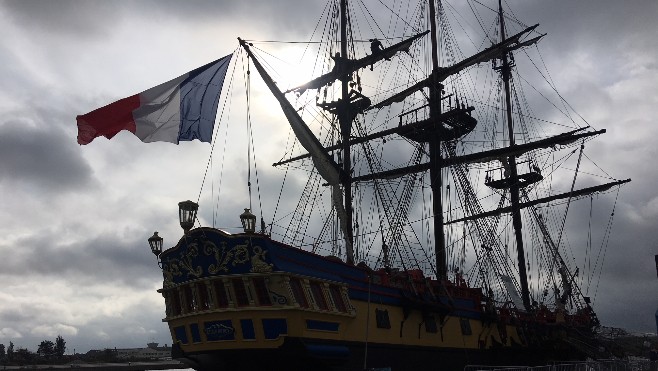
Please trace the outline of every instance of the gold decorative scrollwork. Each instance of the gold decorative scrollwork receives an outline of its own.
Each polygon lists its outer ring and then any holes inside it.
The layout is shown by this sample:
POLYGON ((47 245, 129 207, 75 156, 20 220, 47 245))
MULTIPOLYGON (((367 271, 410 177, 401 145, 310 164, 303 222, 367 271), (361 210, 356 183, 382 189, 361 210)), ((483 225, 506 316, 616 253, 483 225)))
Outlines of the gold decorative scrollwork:
POLYGON ((188 244, 185 253, 181 254, 181 258, 179 262, 182 267, 187 271, 188 276, 201 277, 203 270, 200 265, 195 268, 193 265, 193 260, 198 254, 198 244, 195 240, 194 242, 188 244))
POLYGON ((244 245, 237 245, 231 250, 234 251, 234 259, 232 263, 233 266, 236 266, 238 264, 242 264, 246 263, 249 259, 249 252, 248 248, 249 244, 249 241, 247 240, 244 245))
POLYGON ((229 270, 220 264, 222 260, 222 256, 226 249, 226 242, 224 241, 221 242, 221 248, 219 248, 213 243, 207 240, 204 244, 204 253, 207 255, 214 255, 217 264, 210 264, 208 268, 208 274, 216 274, 223 271, 225 272, 229 270))
POLYGON ((214 255, 216 264, 210 264, 208 268, 208 274, 217 274, 221 272, 229 272, 228 265, 234 266, 246 263, 249 259, 249 255, 248 244, 235 246, 230 249, 227 248, 227 243, 224 241, 221 242, 221 246, 219 247, 208 241, 204 243, 204 253, 207 255, 214 255))

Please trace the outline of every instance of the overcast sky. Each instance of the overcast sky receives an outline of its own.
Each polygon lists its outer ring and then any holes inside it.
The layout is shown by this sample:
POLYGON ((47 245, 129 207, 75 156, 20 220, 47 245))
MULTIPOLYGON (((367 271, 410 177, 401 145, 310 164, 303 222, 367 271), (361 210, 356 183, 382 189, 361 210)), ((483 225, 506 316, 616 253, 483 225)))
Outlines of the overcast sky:
MULTIPOLYGON (((163 279, 145 240, 157 229, 170 247, 178 239, 177 202, 197 198, 211 146, 197 142, 144 144, 127 132, 109 141, 101 137, 85 147, 77 144, 76 116, 156 85, 236 50, 238 37, 259 40, 307 40, 324 6, 324 1, 290 0, 266 1, 66 1, 0 0, 0 225, 0 343, 36 349, 41 340, 64 336, 69 350, 86 351, 94 348, 143 346, 149 341, 172 344, 164 322, 164 301, 157 291, 163 279)), ((655 333, 654 313, 658 304, 658 287, 653 257, 658 251, 658 180, 655 111, 658 104, 658 39, 657 34, 658 2, 651 0, 602 0, 570 1, 523 0, 509 2, 526 24, 541 23, 540 31, 549 35, 541 42, 544 58, 562 95, 595 127, 609 130, 598 141, 598 162, 617 178, 632 178, 634 182, 622 188, 595 308, 604 325, 655 333)), ((221 205, 223 227, 236 227, 242 208, 247 206, 245 168, 221 185, 233 196, 221 205)), ((262 142, 260 171, 267 175, 269 164, 284 154, 262 142)), ((271 113, 262 113, 270 129, 284 124, 273 105, 271 113)), ((212 205, 201 205, 204 221, 212 222, 212 205)), ((235 155, 226 154, 227 168, 235 165, 235 155)), ((206 190, 220 185, 208 180, 206 190)), ((231 117, 244 118, 242 111, 231 117)))

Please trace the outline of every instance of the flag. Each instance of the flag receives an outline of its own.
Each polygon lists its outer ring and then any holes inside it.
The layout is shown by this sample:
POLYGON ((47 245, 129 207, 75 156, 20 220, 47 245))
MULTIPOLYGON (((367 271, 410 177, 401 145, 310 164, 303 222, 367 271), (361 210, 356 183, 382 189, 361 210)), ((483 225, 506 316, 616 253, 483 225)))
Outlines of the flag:
POLYGON ((123 130, 129 130, 144 142, 161 141, 175 143, 197 139, 203 142, 211 142, 219 98, 222 87, 232 55, 231 54, 169 81, 135 95, 122 99, 83 115, 77 116, 78 136, 78 144, 88 144, 100 135, 110 139, 123 130))

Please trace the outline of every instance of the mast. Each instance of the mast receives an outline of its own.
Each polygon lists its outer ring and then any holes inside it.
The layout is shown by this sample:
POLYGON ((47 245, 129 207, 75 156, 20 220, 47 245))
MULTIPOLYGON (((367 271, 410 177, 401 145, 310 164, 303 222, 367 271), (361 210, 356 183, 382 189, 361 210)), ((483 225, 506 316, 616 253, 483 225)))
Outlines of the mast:
MULTIPOLYGON (((513 154, 507 157, 508 166, 510 171, 509 176, 512 180, 510 188, 510 197, 512 213, 512 219, 517 248, 517 254, 519 273, 519 278, 521 286, 521 297, 526 310, 531 309, 524 248, 522 232, 522 224, 519 197, 519 192, 518 173, 516 163, 516 158, 513 154)), ((500 69, 504 84, 506 107, 506 113, 509 141, 509 147, 513 149, 516 146, 514 138, 514 125, 512 117, 510 82, 511 66, 507 57, 507 53, 503 53, 501 57, 502 61, 502 65, 500 69)), ((502 5, 502 0, 499 0, 499 10, 500 28, 502 43, 506 38, 502 5)))
MULTIPOLYGON (((447 261, 445 245, 442 198, 442 186, 441 173, 443 160, 440 151, 441 143, 440 130, 433 130, 431 140, 429 141, 430 159, 430 175, 433 205, 433 220, 435 253, 437 280, 442 281, 447 280, 447 261)), ((441 114, 440 96, 440 92, 443 87, 438 80, 439 67, 436 22, 436 12, 434 0, 429 0, 431 38, 432 52, 432 83, 429 89, 429 97, 430 121, 436 126, 440 125, 438 118, 441 114)))
POLYGON ((357 91, 350 87, 353 75, 361 68, 373 64, 382 59, 388 59, 397 53, 403 51, 407 52, 414 41, 423 36, 430 31, 421 33, 360 59, 348 59, 348 31, 347 27, 349 22, 347 0, 340 0, 340 51, 335 53, 333 57, 335 66, 331 71, 295 88, 288 90, 282 94, 295 91, 301 94, 308 89, 316 89, 333 84, 337 79, 341 84, 341 90, 340 97, 336 101, 319 103, 318 106, 337 116, 340 129, 340 139, 336 146, 331 146, 330 149, 340 149, 342 156, 340 160, 341 168, 339 181, 342 191, 334 188, 332 198, 334 205, 340 208, 339 215, 346 247, 346 262, 354 265, 354 243, 352 199, 353 200, 351 185, 355 182, 352 176, 351 149, 352 142, 351 137, 352 123, 358 114, 364 112, 371 104, 370 99, 362 95, 360 86, 357 91))
MULTIPOLYGON (((346 262, 349 264, 354 264, 353 240, 353 214, 351 184, 352 186, 350 137, 353 117, 350 113, 349 84, 350 78, 350 74, 344 74, 340 77, 341 85, 341 99, 337 110, 339 125, 341 129, 341 139, 343 159, 343 177, 341 181, 344 193, 344 202, 346 214, 345 244, 346 246, 346 262)), ((340 5, 341 39, 341 58, 335 59, 337 64, 347 60, 347 0, 341 0, 340 5)), ((338 68, 342 68, 345 66, 339 65, 338 68)))

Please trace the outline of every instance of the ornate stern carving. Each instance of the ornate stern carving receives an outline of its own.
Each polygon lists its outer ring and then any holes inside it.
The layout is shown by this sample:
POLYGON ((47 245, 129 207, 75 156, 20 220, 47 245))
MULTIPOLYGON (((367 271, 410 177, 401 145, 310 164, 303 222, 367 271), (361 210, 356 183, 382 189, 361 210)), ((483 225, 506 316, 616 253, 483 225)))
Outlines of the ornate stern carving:
POLYGON ((263 250, 260 246, 254 246, 252 250, 254 254, 251 258, 251 263, 252 267, 249 272, 256 273, 267 273, 272 272, 273 264, 269 264, 265 262, 265 254, 268 252, 263 250))
POLYGON ((226 241, 222 241, 220 247, 218 247, 213 243, 207 240, 204 244, 204 251, 206 255, 214 255, 215 259, 215 263, 208 266, 208 274, 214 275, 223 272, 228 272, 229 270, 228 265, 235 266, 247 262, 249 258, 248 241, 242 245, 237 245, 232 248, 228 249, 226 241))
POLYGON ((177 262, 168 259, 167 262, 163 263, 163 267, 162 269, 164 278, 163 283, 163 288, 168 288, 173 286, 174 284, 173 280, 174 276, 178 276, 183 275, 179 268, 177 262))
POLYGON ((181 256, 179 263, 183 269, 187 271, 188 276, 200 277, 203 273, 203 269, 199 266, 193 267, 193 259, 198 256, 198 244, 196 240, 188 245, 186 250, 181 256))

